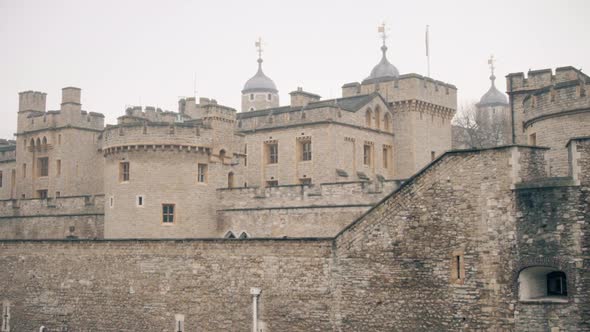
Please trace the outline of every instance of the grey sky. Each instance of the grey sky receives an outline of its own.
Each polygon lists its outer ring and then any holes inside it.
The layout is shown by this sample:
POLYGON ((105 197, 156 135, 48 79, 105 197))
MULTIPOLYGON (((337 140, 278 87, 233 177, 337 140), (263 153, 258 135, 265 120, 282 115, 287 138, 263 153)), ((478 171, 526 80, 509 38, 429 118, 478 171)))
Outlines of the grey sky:
POLYGON ((256 72, 255 38, 261 36, 265 42, 264 71, 277 83, 282 104, 288 103, 288 93, 298 86, 327 98, 340 96, 340 88, 344 83, 363 80, 380 58, 377 24, 385 20, 389 27, 389 59, 403 73, 426 73, 424 32, 426 24, 430 24, 431 77, 456 85, 459 90, 459 103, 477 99, 489 88, 487 58, 495 54, 499 89, 505 90, 504 75, 511 72, 570 65, 590 71, 590 45, 588 41, 590 1, 344 1, 170 1, 0 1, 0 137, 9 138, 15 131, 19 91, 36 90, 48 93, 47 109, 59 109, 62 86, 82 87, 83 110, 105 113, 108 123, 114 123, 128 105, 151 105, 176 111, 178 96, 193 96, 193 74, 197 74, 197 96, 216 98, 220 103, 239 109, 240 93, 244 82, 256 72))

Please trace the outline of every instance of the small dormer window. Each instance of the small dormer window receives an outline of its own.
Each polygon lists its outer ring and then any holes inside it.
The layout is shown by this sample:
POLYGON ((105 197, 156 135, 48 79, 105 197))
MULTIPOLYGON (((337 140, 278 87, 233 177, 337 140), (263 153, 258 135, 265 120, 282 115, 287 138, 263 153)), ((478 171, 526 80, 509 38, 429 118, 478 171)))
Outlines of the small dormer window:
POLYGON ((249 96, 250 101, 253 101, 254 99, 254 95, 252 92, 249 96))

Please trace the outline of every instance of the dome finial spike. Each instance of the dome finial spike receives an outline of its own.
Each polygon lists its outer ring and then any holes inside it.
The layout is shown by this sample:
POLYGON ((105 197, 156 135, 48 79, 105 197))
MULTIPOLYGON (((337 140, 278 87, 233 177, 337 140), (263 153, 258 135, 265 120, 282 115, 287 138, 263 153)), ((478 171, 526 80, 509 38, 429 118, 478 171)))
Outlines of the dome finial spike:
POLYGON ((491 73, 490 80, 492 81, 492 85, 494 85, 495 81, 495 77, 496 78, 494 73, 495 69, 494 62, 495 64, 495 60, 494 55, 491 55, 488 61, 488 63, 490 66, 491 73))
POLYGON ((387 48, 386 44, 387 34, 386 28, 386 24, 384 21, 382 24, 378 26, 378 33, 380 33, 383 44, 382 46, 382 50, 387 48))
POLYGON ((262 40, 260 36, 257 41, 256 39, 255 46, 257 50, 258 56, 258 60, 259 66, 260 68, 262 61, 263 63, 262 56, 262 51, 263 53, 262 44, 262 40))

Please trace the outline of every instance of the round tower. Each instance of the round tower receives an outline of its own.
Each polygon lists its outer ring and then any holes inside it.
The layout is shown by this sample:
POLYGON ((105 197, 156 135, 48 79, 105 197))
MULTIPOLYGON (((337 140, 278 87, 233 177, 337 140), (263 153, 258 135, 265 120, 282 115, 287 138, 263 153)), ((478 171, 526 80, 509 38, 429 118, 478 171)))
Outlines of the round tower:
POLYGON ((277 107, 279 106, 279 100, 278 91, 275 84, 272 79, 265 75, 262 69, 262 51, 261 40, 259 39, 256 43, 258 54, 258 69, 255 75, 246 82, 242 91, 242 112, 258 110, 277 107))

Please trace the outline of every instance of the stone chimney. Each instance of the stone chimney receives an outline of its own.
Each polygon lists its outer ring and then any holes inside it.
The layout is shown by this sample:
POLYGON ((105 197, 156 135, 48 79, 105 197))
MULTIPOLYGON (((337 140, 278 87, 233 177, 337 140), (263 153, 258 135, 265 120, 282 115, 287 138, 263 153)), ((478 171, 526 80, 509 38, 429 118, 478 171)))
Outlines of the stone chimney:
POLYGON ((291 107, 302 107, 307 105, 310 103, 319 101, 321 98, 321 96, 311 93, 303 91, 302 87, 298 87, 296 91, 290 92, 291 100, 291 107))
POLYGON ((46 93, 35 91, 25 91, 19 93, 19 112, 36 111, 41 112, 45 112, 46 108, 46 93))
POLYGON ((68 112, 77 112, 81 111, 81 89, 74 87, 66 87, 62 89, 62 96, 61 111, 68 112))

